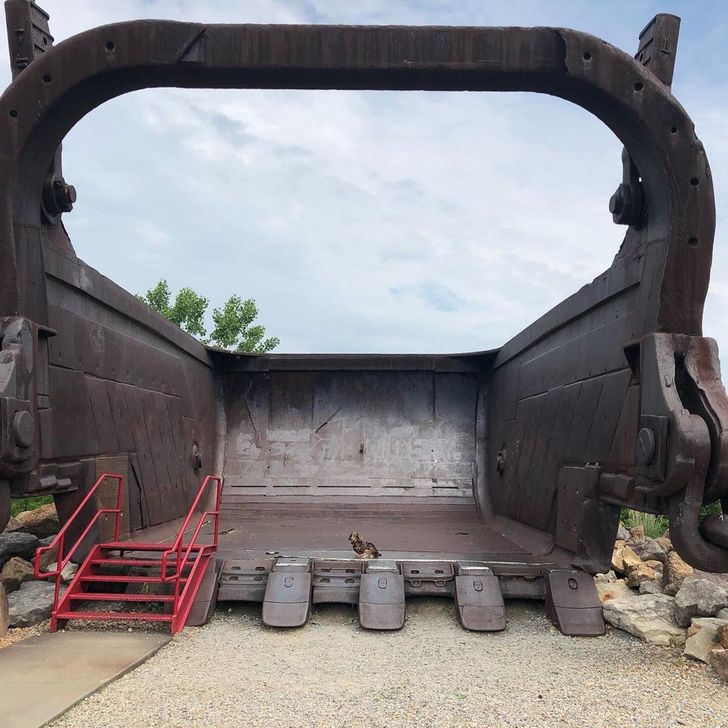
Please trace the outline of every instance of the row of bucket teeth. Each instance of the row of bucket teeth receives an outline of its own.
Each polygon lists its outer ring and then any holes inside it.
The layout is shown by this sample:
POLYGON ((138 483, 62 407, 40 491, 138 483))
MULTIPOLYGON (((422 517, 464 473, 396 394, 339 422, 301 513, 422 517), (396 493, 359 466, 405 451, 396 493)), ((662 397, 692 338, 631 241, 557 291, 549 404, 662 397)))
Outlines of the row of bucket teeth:
MULTIPOLYGON (((467 630, 487 632, 501 631, 506 628, 505 604, 498 577, 487 564, 440 561, 405 562, 383 559, 369 561, 347 560, 315 560, 281 557, 277 559, 245 560, 228 560, 223 564, 218 601, 262 601, 262 621, 270 627, 301 627, 307 622, 312 603, 342 603, 358 605, 359 622, 363 628, 374 630, 397 630, 404 626, 407 595, 447 596, 454 599, 460 624, 467 630)), ((544 571, 544 594, 549 615, 554 623, 563 633, 573 635, 597 635, 605 633, 602 611, 592 579, 583 572, 567 569, 555 569, 544 571)))

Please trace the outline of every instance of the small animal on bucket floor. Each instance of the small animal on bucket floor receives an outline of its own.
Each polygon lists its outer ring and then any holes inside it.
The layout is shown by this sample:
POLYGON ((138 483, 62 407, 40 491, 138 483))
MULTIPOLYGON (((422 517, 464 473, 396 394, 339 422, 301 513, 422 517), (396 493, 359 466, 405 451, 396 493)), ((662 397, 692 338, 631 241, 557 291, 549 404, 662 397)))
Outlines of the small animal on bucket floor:
POLYGON ((354 531, 349 535, 349 539, 358 558, 366 559, 377 558, 381 555, 379 551, 373 543, 364 541, 359 533, 354 531))

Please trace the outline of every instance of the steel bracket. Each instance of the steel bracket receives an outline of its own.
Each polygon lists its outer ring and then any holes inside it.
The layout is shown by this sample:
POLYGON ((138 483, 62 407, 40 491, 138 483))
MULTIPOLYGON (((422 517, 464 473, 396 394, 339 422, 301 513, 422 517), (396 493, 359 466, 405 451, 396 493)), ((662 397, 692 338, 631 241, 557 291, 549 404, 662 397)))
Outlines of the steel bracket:
POLYGON ((452 596, 454 592, 454 570, 452 562, 442 561, 421 561, 419 562, 401 562, 401 569, 405 586, 405 595, 410 596, 452 596))
POLYGON ((313 590, 312 603, 340 603, 356 605, 359 600, 360 583, 362 571, 362 562, 354 559, 346 561, 330 560, 319 560, 314 562, 313 569, 313 590))
POLYGON ((218 595, 218 601, 245 601, 260 602, 264 600, 268 578, 274 563, 273 559, 228 559, 223 562, 220 578, 220 585, 218 595))

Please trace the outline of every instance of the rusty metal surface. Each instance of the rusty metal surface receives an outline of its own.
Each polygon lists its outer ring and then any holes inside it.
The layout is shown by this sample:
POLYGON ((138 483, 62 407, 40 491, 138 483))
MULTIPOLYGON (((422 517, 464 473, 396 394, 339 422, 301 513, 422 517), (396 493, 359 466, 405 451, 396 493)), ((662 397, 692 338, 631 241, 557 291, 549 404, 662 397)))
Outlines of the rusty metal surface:
POLYGON ((354 372, 274 372, 253 375, 233 374, 227 379, 224 394, 227 440, 224 465, 226 479, 225 502, 231 504, 250 496, 404 496, 430 498, 446 497, 472 499, 476 474, 474 425, 479 388, 478 374, 362 370, 354 372))
MULTIPOLYGON (((0 520, 8 509, 4 493, 53 492, 62 515, 71 511, 104 458, 120 458, 132 484, 128 527, 146 528, 178 518, 190 503, 201 462, 219 465, 227 479, 225 517, 243 519, 263 501, 273 502, 252 533, 280 542, 288 510, 309 507, 300 543, 311 550, 332 542, 331 528, 356 531, 362 500, 403 515, 370 537, 378 544, 389 535, 425 551, 416 514, 425 512, 430 501, 467 508, 466 522, 479 522, 486 536, 472 535, 472 545, 525 554, 532 564, 554 556, 590 571, 607 563, 621 506, 669 514, 676 547, 689 562, 704 569, 728 571, 726 522, 717 517, 699 526, 700 505, 728 496, 728 405, 714 342, 701 337, 702 312, 710 270, 716 211, 709 165, 691 120, 671 92, 680 19, 660 14, 642 31, 636 58, 586 33, 560 28, 387 27, 222 25, 143 20, 97 27, 54 45, 46 15, 29 0, 7 0, 6 9, 14 80, 0 99, 0 307, 2 346, 0 368, 0 520), (105 101, 132 90, 160 86, 227 88, 490 90, 547 93, 578 104, 602 120, 625 145, 620 183, 610 205, 615 223, 626 225, 625 239, 610 268, 495 351, 456 356, 234 355, 211 351, 78 259, 60 221, 74 207, 75 191, 62 175, 60 144, 75 122, 105 101)), ((448 522, 436 535, 438 552, 462 553, 462 539, 448 522)))

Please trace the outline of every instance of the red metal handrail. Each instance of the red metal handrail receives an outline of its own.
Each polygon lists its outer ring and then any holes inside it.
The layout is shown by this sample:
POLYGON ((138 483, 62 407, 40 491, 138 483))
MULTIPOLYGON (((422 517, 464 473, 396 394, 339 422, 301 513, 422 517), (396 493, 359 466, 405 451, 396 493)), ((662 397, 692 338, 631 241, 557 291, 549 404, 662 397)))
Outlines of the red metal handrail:
POLYGON ((177 615, 180 603, 185 595, 189 582, 185 586, 182 594, 180 594, 180 583, 182 572, 187 565, 191 563, 193 570, 207 549, 212 551, 216 550, 218 543, 219 519, 221 497, 223 480, 218 476, 207 476, 203 481, 173 544, 162 556, 161 573, 161 581, 166 582, 174 581, 174 592, 173 615, 177 615), (207 510, 199 514, 196 526, 188 544, 184 545, 184 537, 190 525, 192 519, 209 485, 214 482, 216 484, 215 509, 211 511, 207 510), (205 522, 210 516, 214 516, 213 544, 198 544, 196 540, 205 522), (173 574, 167 576, 167 561, 172 555, 176 555, 175 569, 173 574), (199 549, 194 561, 189 562, 190 554, 194 549, 199 549))
POLYGON ((97 480, 73 513, 49 545, 40 547, 36 550, 34 562, 34 576, 38 579, 43 579, 56 577, 54 604, 57 604, 61 585, 61 573, 70 561, 72 556, 102 515, 115 513, 114 541, 118 541, 122 507, 123 476, 111 473, 103 473, 97 480), (91 500, 99 488, 108 479, 117 480, 117 508, 102 508, 97 510, 64 559, 65 539, 66 533, 76 520, 80 513, 91 500), (41 572, 41 557, 58 546, 58 552, 55 571, 41 572))

